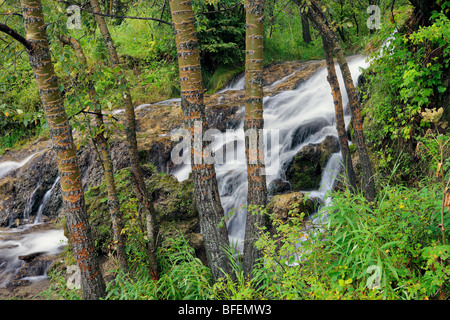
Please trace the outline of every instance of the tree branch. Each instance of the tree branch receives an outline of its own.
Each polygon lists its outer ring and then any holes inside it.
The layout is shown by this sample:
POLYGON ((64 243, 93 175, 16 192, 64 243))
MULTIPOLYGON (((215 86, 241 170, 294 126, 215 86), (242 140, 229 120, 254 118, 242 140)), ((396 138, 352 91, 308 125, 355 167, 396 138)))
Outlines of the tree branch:
MULTIPOLYGON (((88 111, 87 111, 84 109, 79 111, 73 115, 68 117, 68 120, 70 120, 76 116, 80 114, 88 114, 99 115, 103 117, 107 116, 101 113, 99 113, 88 111)), ((111 118, 117 121, 119 120, 116 117, 112 116, 111 116, 111 118)))
POLYGON ((5 24, 1 23, 0 24, 0 31, 1 31, 7 34, 19 42, 26 48, 28 52, 32 52, 34 49, 34 48, 33 44, 17 32, 5 24))
MULTIPOLYGON (((122 16, 110 14, 101 13, 97 13, 87 9, 80 7, 80 9, 91 14, 97 15, 105 17, 116 18, 134 19, 143 20, 147 20, 154 21, 166 24, 170 26, 173 26, 173 24, 164 20, 155 18, 146 17, 126 16, 122 16)), ((61 0, 57 0, 57 2, 61 2, 66 4, 69 5, 73 5, 73 4, 67 1, 61 0)))

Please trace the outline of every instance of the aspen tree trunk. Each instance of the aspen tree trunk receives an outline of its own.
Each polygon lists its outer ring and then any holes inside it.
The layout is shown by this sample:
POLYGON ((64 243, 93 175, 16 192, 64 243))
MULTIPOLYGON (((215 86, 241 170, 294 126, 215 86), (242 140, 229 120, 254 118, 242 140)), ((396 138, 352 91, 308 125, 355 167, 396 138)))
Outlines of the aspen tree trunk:
POLYGON ((84 299, 98 299, 105 296, 105 285, 93 243, 85 205, 84 196, 76 151, 73 141, 72 132, 64 107, 64 101, 59 88, 58 82, 51 59, 42 10, 41 0, 21 0, 22 11, 27 41, 33 45, 33 51, 28 50, 30 64, 33 70, 39 90, 41 100, 47 121, 54 149, 56 153, 66 220, 72 243, 74 256, 81 273, 81 285, 84 299))
POLYGON ((352 115, 352 119, 354 128, 354 135, 362 169, 363 180, 366 199, 369 201, 375 201, 376 193, 372 167, 363 131, 363 123, 361 115, 361 109, 356 91, 348 64, 343 51, 339 43, 339 39, 334 31, 328 26, 325 18, 317 2, 312 0, 307 12, 309 17, 314 23, 322 35, 326 37, 328 41, 332 44, 333 50, 341 70, 349 99, 349 103, 352 115))
POLYGON ((302 29, 302 34, 303 40, 306 44, 310 44, 312 41, 310 29, 309 19, 308 18, 305 14, 301 13, 300 12, 301 17, 302 29))
POLYGON ((341 151, 344 163, 344 167, 347 186, 353 193, 357 191, 357 180, 352 163, 345 126, 342 97, 334 63, 332 48, 325 37, 322 37, 328 74, 327 80, 330 84, 335 107, 336 122, 336 126, 338 134, 341 151))
POLYGON ((202 127, 206 130, 207 126, 203 96, 203 90, 198 40, 196 32, 195 20, 190 1, 182 0, 169 0, 170 8, 175 31, 175 37, 177 48, 180 76, 181 98, 181 106, 183 111, 185 127, 191 134, 191 146, 201 143, 202 149, 191 147, 191 166, 197 207, 200 215, 200 223, 203 235, 208 264, 212 272, 213 277, 215 281, 226 273, 232 275, 229 261, 222 248, 229 245, 228 233, 225 224, 221 228, 220 225, 224 217, 224 213, 219 195, 214 164, 209 164, 204 158, 203 151, 205 146, 201 134, 202 127), (203 141, 194 141, 194 137, 199 136, 203 141))
POLYGON ((264 13, 264 0, 246 0, 245 6, 246 10, 246 49, 245 82, 245 117, 244 128, 246 133, 245 142, 246 146, 248 189, 246 226, 244 248, 244 272, 249 275, 256 260, 260 257, 260 253, 254 245, 259 236, 259 228, 263 227, 265 222, 265 217, 262 213, 267 201, 267 194, 264 159, 264 140, 263 131, 264 127, 263 108, 263 35, 264 13))
MULTIPOLYGON (((148 242, 148 252, 151 272, 155 281, 159 276, 158 265, 156 259, 156 251, 157 247, 156 242, 158 234, 158 229, 155 211, 146 187, 141 166, 140 167, 138 148, 136 133, 136 123, 134 107, 126 79, 121 70, 121 64, 113 41, 110 35, 108 27, 103 17, 99 15, 94 15, 105 44, 109 57, 111 63, 113 67, 119 67, 117 78, 125 108, 126 122, 125 128, 128 145, 130 161, 132 172, 133 185, 137 196, 146 211, 147 232, 148 242)), ((94 13, 100 13, 100 8, 98 0, 90 0, 91 5, 94 13)))
MULTIPOLYGON (((82 76, 84 79, 89 91, 89 95, 95 115, 94 121, 98 131, 95 136, 94 140, 100 152, 99 157, 104 174, 108 195, 108 205, 110 213, 113 231, 113 240, 120 268, 125 273, 129 272, 127 259, 125 251, 125 246, 124 235, 122 234, 123 224, 120 208, 119 200, 117 194, 114 176, 114 170, 107 139, 104 134, 104 125, 101 105, 92 80, 92 70, 86 70, 86 75, 82 76)), ((71 37, 61 35, 59 38, 61 42, 71 47, 75 52, 78 60, 82 66, 87 66, 87 61, 83 49, 77 40, 71 37)))

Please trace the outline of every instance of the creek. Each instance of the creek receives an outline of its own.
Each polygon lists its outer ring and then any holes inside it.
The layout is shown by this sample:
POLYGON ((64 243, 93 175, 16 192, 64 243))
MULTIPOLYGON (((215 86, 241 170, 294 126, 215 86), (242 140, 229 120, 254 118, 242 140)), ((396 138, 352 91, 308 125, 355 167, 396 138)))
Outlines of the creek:
MULTIPOLYGON (((326 68, 321 68, 312 76, 293 90, 282 91, 270 96, 265 96, 263 101, 265 126, 264 135, 265 139, 266 177, 268 187, 276 180, 286 181, 286 170, 296 154, 306 145, 321 143, 328 136, 337 136, 333 99, 331 95, 331 90, 326 78, 327 72, 326 68)), ((22 275, 19 270, 36 254, 43 257, 55 255, 62 251, 67 242, 62 230, 45 228, 46 223, 43 218, 50 211, 49 199, 59 186, 59 177, 47 183, 45 192, 40 191, 38 201, 34 193, 40 188, 39 181, 29 196, 29 203, 24 210, 21 226, 10 219, 8 228, 0 228, 0 287, 7 287, 13 279, 35 281, 46 278, 46 272, 50 263, 45 262, 31 275, 22 275)), ((226 215, 230 214, 227 224, 230 241, 242 251, 245 230, 247 191, 247 179, 244 132, 244 124, 242 120, 236 123, 232 129, 215 135, 212 145, 214 151, 222 156, 222 163, 216 163, 216 171, 222 205, 226 215)), ((304 192, 312 197, 320 198, 326 205, 331 199, 325 199, 326 192, 331 190, 341 169, 341 155, 339 151, 331 157, 322 173, 321 187, 317 190, 304 192)), ((27 164, 36 154, 32 154, 20 161, 0 161, 0 179, 27 164)), ((356 85, 361 72, 368 64, 364 56, 354 56, 347 59, 356 85)), ((220 97, 218 101, 226 101, 227 94, 244 89, 244 77, 240 75, 226 87, 217 93, 220 97)), ((184 159, 183 164, 174 168, 171 173, 180 181, 185 181, 190 175, 190 159, 184 159)), ((346 124, 348 127, 351 117, 347 104, 348 100, 339 67, 336 67, 342 92, 346 124)), ((289 79, 293 74, 288 74, 275 81, 268 89, 289 79)), ((170 99, 156 104, 179 103, 180 99, 170 99)), ((113 115, 118 115, 125 110, 114 110, 113 115)), ((136 110, 145 109, 146 105, 137 106, 136 110)), ((244 113, 243 106, 236 112, 244 113)), ((317 219, 313 216, 308 219, 317 219)))

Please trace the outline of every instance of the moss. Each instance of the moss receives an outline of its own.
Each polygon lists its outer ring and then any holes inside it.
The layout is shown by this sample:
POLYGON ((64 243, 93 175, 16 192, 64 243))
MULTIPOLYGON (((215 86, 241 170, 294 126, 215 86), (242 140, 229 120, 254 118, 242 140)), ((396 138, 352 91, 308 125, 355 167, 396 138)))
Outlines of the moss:
MULTIPOLYGON (((192 202, 193 196, 193 184, 191 180, 180 182, 172 175, 153 173, 152 166, 143 165, 144 175, 147 176, 146 183, 153 202, 156 213, 157 221, 162 232, 162 237, 166 237, 166 233, 173 235, 175 231, 180 232, 188 239, 198 230, 198 212, 195 203, 192 202)), ((104 252, 108 252, 113 237, 109 212, 107 201, 107 194, 106 185, 104 182, 98 186, 89 188, 85 195, 87 210, 94 240, 97 249, 104 252)), ((132 190, 129 179, 129 167, 118 171, 115 175, 118 195, 121 202, 121 209, 125 218, 127 217, 132 219, 138 216, 138 202, 135 196, 130 190, 132 190)))
POLYGON ((293 190, 300 191, 312 190, 317 189, 320 187, 321 176, 320 167, 318 171, 317 165, 315 165, 313 161, 306 159, 302 159, 296 157, 291 165, 288 170, 287 175, 288 179, 292 186, 293 190))

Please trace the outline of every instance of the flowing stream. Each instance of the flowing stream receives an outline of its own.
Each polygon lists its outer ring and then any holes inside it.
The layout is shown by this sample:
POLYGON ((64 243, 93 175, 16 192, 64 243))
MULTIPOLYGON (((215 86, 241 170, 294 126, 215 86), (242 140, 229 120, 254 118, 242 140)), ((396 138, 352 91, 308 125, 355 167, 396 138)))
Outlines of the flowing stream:
MULTIPOLYGON (((264 97, 265 147, 267 185, 278 179, 284 180, 287 167, 297 153, 306 145, 320 143, 329 135, 337 136, 334 106, 330 87, 327 81, 327 69, 323 68, 315 73, 311 78, 294 90, 285 91, 273 96, 264 97)), ((245 234, 245 228, 247 192, 247 179, 244 132, 244 124, 242 120, 235 128, 224 133, 216 133, 211 145, 216 154, 216 170, 221 200, 225 213, 230 216, 227 224, 231 243, 235 244, 240 251, 245 234)), ((30 221, 30 204, 23 214, 23 219, 29 219, 27 224, 14 228, 0 228, 0 288, 6 286, 24 263, 23 256, 39 252, 48 255, 60 253, 67 241, 62 230, 29 230, 43 223, 42 219, 51 196, 59 181, 59 177, 42 198, 34 221, 30 221)), ((326 192, 332 188, 337 175, 341 169, 341 153, 336 153, 330 159, 322 175, 321 189, 305 193, 323 199, 326 192)), ((361 73, 360 69, 369 66, 364 56, 355 56, 348 59, 355 85, 361 73)), ((5 161, 0 163, 0 179, 12 171, 24 166, 35 154, 34 153, 21 161, 5 161)), ((185 159, 183 164, 172 172, 180 182, 187 179, 191 171, 189 159, 185 159)), ((241 74, 231 84, 217 93, 225 96, 228 90, 244 90, 244 78, 241 74)), ((337 68, 344 106, 349 102, 340 72, 337 68)), ((36 280, 46 278, 45 269, 41 274, 23 279, 36 280)), ((350 120, 350 114, 345 106, 345 118, 347 126, 350 120)), ((181 101, 179 99, 171 99, 157 104, 164 104, 181 101)), ((291 74, 277 81, 281 83, 289 78, 291 74)), ((114 110, 113 114, 123 113, 124 109, 114 110)), ((238 112, 244 112, 243 106, 238 112)), ((137 109, 148 105, 141 105, 137 109)), ((34 196, 31 192, 30 199, 34 196)), ((331 200, 325 200, 326 204, 331 200)))
MULTIPOLYGON (((276 95, 263 98, 264 110, 266 173, 267 186, 276 179, 285 180, 285 172, 289 164, 297 153, 306 145, 320 143, 328 136, 337 136, 334 106, 330 88, 327 78, 327 69, 323 68, 315 73, 311 78, 294 90, 284 91, 276 95)), ((233 212, 227 224, 229 233, 230 242, 242 251, 245 231, 247 192, 247 175, 246 166, 244 124, 243 120, 234 131, 215 135, 215 139, 212 144, 215 151, 227 150, 222 154, 220 151, 220 159, 227 159, 221 164, 216 163, 216 170, 222 205, 226 215, 233 212)), ((315 197, 324 198, 326 192, 332 188, 341 168, 341 154, 337 153, 332 156, 322 174, 321 189, 310 192, 305 192, 315 197)), ((356 86, 361 72, 360 68, 366 68, 368 64, 364 56, 353 56, 348 59, 349 66, 356 86)), ((351 116, 347 107, 348 99, 339 67, 336 67, 343 98, 346 126, 350 123, 351 116)), ((185 159, 184 164, 172 172, 180 182, 187 179, 191 171, 189 159, 185 159)), ((237 78, 231 85, 219 92, 223 94, 228 90, 244 90, 243 76, 237 78)), ((291 76, 287 75, 284 80, 291 76)))
MULTIPOLYGON (((60 178, 57 178, 50 189, 46 192, 41 202, 37 213, 32 222, 30 218, 31 207, 33 197, 40 186, 39 183, 30 195, 29 201, 23 213, 22 221, 28 222, 17 227, 0 228, 0 289, 9 286, 12 280, 21 280, 38 281, 47 278, 46 271, 51 262, 45 260, 45 256, 56 255, 62 251, 67 242, 62 230, 41 230, 35 227, 43 222, 42 217, 51 196, 60 178), (36 254, 44 257, 39 264, 35 263, 33 275, 16 278, 21 268, 25 263, 26 257, 31 254, 36 254)), ((6 161, 0 163, 0 179, 12 171, 21 168, 37 154, 35 153, 20 161, 6 161)))

